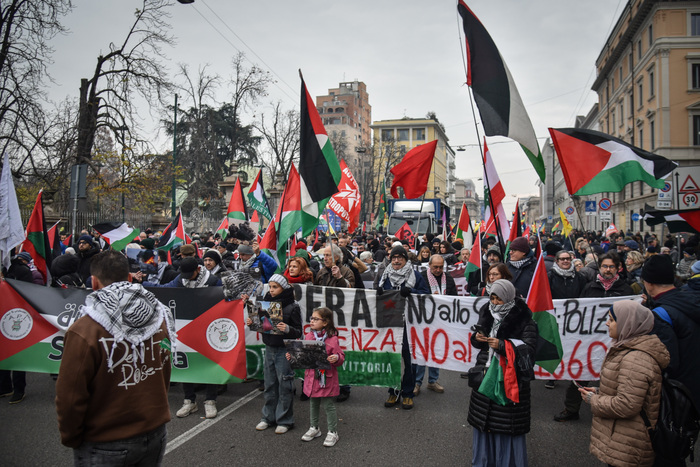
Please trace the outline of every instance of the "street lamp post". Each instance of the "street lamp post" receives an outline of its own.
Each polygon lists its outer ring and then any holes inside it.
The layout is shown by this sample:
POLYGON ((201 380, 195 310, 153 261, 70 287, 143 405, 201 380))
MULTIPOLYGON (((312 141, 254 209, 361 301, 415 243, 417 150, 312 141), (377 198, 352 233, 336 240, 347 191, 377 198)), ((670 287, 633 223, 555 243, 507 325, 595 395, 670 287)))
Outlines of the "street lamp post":
POLYGON ((176 137, 177 133, 177 121, 178 95, 175 93, 174 117, 173 136, 173 145, 172 178, 172 190, 171 215, 174 219, 175 216, 176 204, 176 169, 177 141, 176 137))
POLYGON ((123 125, 115 129, 121 131, 122 141, 122 148, 120 160, 121 164, 121 201, 122 221, 124 224, 125 220, 125 190, 124 186, 125 180, 125 163, 124 159, 126 147, 125 137, 125 133, 129 128, 123 125))

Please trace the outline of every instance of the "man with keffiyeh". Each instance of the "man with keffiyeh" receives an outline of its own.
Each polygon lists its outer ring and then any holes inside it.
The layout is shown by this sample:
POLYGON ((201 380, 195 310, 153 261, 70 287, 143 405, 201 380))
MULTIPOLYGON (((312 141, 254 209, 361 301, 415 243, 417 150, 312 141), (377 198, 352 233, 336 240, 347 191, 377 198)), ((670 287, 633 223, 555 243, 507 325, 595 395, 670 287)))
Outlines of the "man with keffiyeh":
MULTIPOLYGON (((386 267, 383 273, 375 279, 375 287, 380 295, 385 290, 399 290, 402 297, 409 297, 412 293, 421 294, 429 294, 430 290, 420 273, 413 269, 412 264, 408 262, 408 252, 401 246, 394 246, 390 254, 390 265, 386 267)), ((413 408, 415 377, 412 369, 411 354, 408 338, 408 334, 404 323, 402 347, 402 357, 404 365, 404 373, 401 383, 401 389, 399 394, 394 388, 389 388, 389 397, 385 403, 385 407, 393 407, 401 401, 402 408, 409 410, 413 408)))
MULTIPOLYGON (((456 285, 453 278, 444 270, 445 266, 445 261, 442 255, 435 254, 431 256, 428 263, 428 269, 420 273, 429 285, 431 295, 432 294, 456 296, 457 292, 456 285)), ((427 388, 438 393, 444 393, 444 387, 438 382, 439 376, 439 368, 429 367, 428 374, 428 383, 427 388)), ((413 371, 415 375, 415 379, 414 396, 419 395, 422 384, 425 374, 426 366, 413 364, 413 371)))
MULTIPOLYGON (((598 260, 599 272, 595 281, 588 283, 584 288, 580 298, 595 297, 600 298, 605 297, 634 295, 634 291, 619 274, 622 269, 620 258, 616 253, 609 253, 599 256, 598 260)), ((565 404, 565 409, 553 417, 555 421, 560 422, 575 420, 579 420, 579 412, 582 400, 578 388, 572 381, 567 388, 564 404, 565 404)), ((589 381, 579 382, 582 386, 590 386, 593 382, 589 381)))
POLYGON ((171 357, 176 341, 175 323, 169 309, 140 285, 131 283, 127 258, 119 252, 108 250, 94 256, 90 264, 94 292, 87 297, 82 316, 67 331, 59 376, 56 385, 56 405, 61 442, 74 450, 75 466, 100 465, 160 465, 166 446, 166 424, 170 419, 168 397, 171 369, 171 357))

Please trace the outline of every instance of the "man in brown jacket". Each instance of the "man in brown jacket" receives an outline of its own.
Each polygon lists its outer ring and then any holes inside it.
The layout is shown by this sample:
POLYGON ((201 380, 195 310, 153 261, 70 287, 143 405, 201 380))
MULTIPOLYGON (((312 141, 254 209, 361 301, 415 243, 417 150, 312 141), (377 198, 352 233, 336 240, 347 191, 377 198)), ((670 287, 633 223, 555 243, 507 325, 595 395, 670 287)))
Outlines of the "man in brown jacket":
POLYGON ((354 276, 351 270, 346 266, 342 264, 342 252, 337 245, 331 244, 324 251, 323 267, 316 276, 314 283, 315 285, 336 287, 343 288, 354 288, 354 276))
POLYGON ((98 253, 91 262, 91 273, 94 292, 87 297, 82 316, 66 332, 64 351, 56 387, 56 407, 62 444, 74 449, 75 466, 100 465, 160 465, 166 446, 166 423, 171 419, 167 395, 171 371, 171 350, 176 338, 174 323, 170 310, 140 285, 129 283, 129 264, 125 256, 113 250, 98 253))

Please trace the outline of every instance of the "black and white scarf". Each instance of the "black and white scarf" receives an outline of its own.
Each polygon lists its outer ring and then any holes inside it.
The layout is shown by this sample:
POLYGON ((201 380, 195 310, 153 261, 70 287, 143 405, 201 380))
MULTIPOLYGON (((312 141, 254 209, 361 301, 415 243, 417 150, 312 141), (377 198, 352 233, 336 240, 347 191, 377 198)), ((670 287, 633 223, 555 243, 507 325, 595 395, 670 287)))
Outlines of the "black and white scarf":
POLYGON ((557 274, 563 277, 573 277, 576 272, 575 267, 572 262, 571 265, 569 269, 564 269, 559 266, 555 261, 552 266, 552 270, 557 274))
MULTIPOLYGON (((515 305, 515 299, 500 305, 496 305, 492 303, 489 304, 489 311, 494 319, 494 321, 489 337, 497 337, 497 332, 505 318, 515 305)), ((489 346, 489 352, 486 367, 489 367, 495 351, 496 350, 489 346)))
POLYGON ((435 293, 444 294, 446 287, 446 274, 441 274, 440 279, 440 283, 439 285, 435 275, 434 275, 429 270, 426 275, 427 275, 430 288, 431 289, 431 293, 435 293))
POLYGON ((185 288, 200 288, 207 287, 207 282, 210 276, 210 272, 205 268, 199 266, 199 272, 196 278, 193 280, 181 278, 182 283, 185 288))
POLYGON ((145 350, 144 341, 150 338, 158 331, 165 319, 171 345, 171 353, 175 353, 176 337, 175 324, 169 308, 156 299, 155 295, 145 289, 139 284, 135 284, 124 281, 111 284, 88 295, 82 313, 89 316, 99 324, 115 338, 108 356, 108 369, 112 369, 114 352, 119 343, 126 341, 131 345, 134 361, 138 361, 139 355, 144 362, 145 350))
POLYGON ((403 285, 409 288, 413 288, 416 282, 415 273, 411 263, 407 262, 401 269, 397 270, 393 268, 391 264, 386 267, 379 282, 381 288, 388 278, 393 288, 398 288, 403 285))

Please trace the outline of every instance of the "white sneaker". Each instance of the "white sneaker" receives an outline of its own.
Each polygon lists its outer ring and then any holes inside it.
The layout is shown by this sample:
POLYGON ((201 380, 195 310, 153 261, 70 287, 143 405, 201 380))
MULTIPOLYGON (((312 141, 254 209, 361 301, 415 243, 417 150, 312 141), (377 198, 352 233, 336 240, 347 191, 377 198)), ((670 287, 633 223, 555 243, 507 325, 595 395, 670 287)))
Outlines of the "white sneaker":
POLYGON ((331 447, 335 445, 339 439, 337 432, 328 432, 328 433, 324 442, 323 445, 327 447, 331 447))
POLYGON ((282 425, 278 425, 275 430, 275 433, 278 434, 283 434, 285 433, 290 429, 286 426, 282 425))
POLYGON ((261 431, 266 430, 270 426, 265 420, 261 420, 256 426, 256 430, 261 431))
POLYGON ((218 412, 217 413, 216 401, 212 400, 207 400, 204 402, 205 414, 205 418, 210 419, 212 419, 216 417, 218 412))
POLYGON ((311 426, 309 429, 302 437, 302 441, 310 441, 321 436, 321 431, 319 428, 311 426))
POLYGON ((182 408, 177 411, 176 414, 177 417, 182 418, 187 417, 188 415, 197 411, 198 409, 197 403, 185 398, 182 408))

